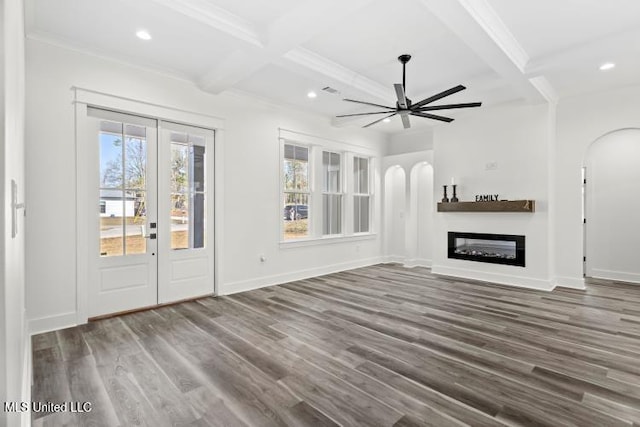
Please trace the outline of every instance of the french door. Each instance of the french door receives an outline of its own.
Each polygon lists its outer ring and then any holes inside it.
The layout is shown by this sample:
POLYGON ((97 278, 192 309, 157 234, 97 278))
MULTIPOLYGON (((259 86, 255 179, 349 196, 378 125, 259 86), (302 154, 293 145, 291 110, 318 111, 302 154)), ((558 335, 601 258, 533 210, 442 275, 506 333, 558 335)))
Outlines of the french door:
POLYGON ((88 203, 97 206, 97 212, 88 219, 90 260, 89 273, 89 317, 126 311, 213 293, 213 198, 208 194, 213 188, 213 172, 206 169, 213 164, 213 131, 88 107, 85 141, 93 146, 91 160, 95 166, 88 178, 88 203))

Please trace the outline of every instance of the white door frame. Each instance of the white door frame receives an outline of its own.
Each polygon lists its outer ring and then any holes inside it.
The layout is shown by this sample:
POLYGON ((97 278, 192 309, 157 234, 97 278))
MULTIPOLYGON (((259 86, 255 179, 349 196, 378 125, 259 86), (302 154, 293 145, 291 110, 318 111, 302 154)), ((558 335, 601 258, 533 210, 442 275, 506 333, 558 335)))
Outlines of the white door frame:
POLYGON ((183 110, 86 89, 73 87, 72 91, 75 108, 76 184, 76 304, 76 324, 83 324, 88 322, 90 266, 89 257, 93 255, 89 253, 88 219, 95 211, 94 206, 85 200, 85 195, 90 192, 89 183, 83 177, 88 176, 95 166, 86 161, 90 156, 89 148, 81 136, 86 135, 87 107, 91 106, 128 114, 137 115, 155 119, 215 130, 214 151, 214 243, 214 295, 218 294, 219 280, 221 276, 222 255, 219 249, 222 245, 223 233, 223 218, 222 209, 224 197, 223 191, 224 155, 223 145, 224 137, 224 120, 214 116, 183 110))

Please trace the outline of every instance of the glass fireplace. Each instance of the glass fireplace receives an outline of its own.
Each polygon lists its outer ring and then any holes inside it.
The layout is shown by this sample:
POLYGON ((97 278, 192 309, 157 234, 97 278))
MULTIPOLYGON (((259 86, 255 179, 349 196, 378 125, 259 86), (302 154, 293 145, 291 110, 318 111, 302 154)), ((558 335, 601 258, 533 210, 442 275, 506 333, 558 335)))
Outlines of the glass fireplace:
POLYGON ((458 259, 489 263, 502 264, 525 267, 525 236, 496 234, 476 233, 448 232, 448 258, 458 259))

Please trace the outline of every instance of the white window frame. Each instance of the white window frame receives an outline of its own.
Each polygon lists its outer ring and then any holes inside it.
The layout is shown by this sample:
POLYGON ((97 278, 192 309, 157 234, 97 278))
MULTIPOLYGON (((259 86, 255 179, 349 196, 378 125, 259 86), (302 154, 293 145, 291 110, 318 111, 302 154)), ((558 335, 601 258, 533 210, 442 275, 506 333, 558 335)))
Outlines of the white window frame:
POLYGON ((281 243, 305 241, 313 238, 313 224, 315 219, 312 214, 312 210, 315 205, 315 201, 313 195, 314 174, 313 147, 307 144, 281 138, 279 162, 280 177, 279 210, 279 220, 280 224, 279 233, 281 243), (306 194, 308 201, 307 236, 294 239, 285 239, 284 234, 285 228, 283 214, 283 208, 280 202, 283 201, 286 194, 306 194), (284 186, 284 175, 285 145, 291 145, 308 149, 308 164, 307 169, 308 191, 295 190, 295 191, 286 190, 284 186))
POLYGON ((375 207, 377 156, 367 148, 353 150, 350 144, 326 140, 321 138, 280 129, 280 138, 278 163, 279 177, 277 212, 277 217, 281 226, 277 227, 279 247, 283 249, 299 247, 330 244, 348 241, 370 240, 377 238, 377 229, 375 207), (283 202, 285 193, 284 186, 284 166, 285 145, 293 145, 308 148, 309 162, 308 168, 309 190, 309 216, 308 235, 304 237, 284 240, 283 202), (368 159, 369 173, 368 179, 369 199, 369 232, 354 233, 354 223, 353 219, 355 192, 355 186, 352 168, 354 157, 368 159), (323 235, 323 194, 342 194, 342 205, 341 216, 342 226, 340 234, 323 235), (322 156, 323 150, 341 155, 340 164, 341 169, 340 186, 340 193, 334 193, 324 192, 323 180, 322 156))
POLYGON ((367 193, 361 193, 356 191, 356 182, 352 172, 352 191, 350 195, 355 210, 355 201, 357 197, 368 197, 368 230, 363 232, 355 231, 355 216, 352 216, 353 223, 352 224, 354 235, 364 235, 371 234, 373 224, 372 220, 373 202, 372 204, 373 195, 372 166, 372 159, 371 157, 358 154, 354 154, 351 158, 352 162, 351 161, 352 166, 356 159, 363 159, 367 161, 367 193))
POLYGON ((328 153, 330 157, 333 155, 339 155, 339 168, 338 191, 336 192, 329 191, 324 188, 324 180, 327 178, 324 174, 324 167, 321 168, 323 173, 323 186, 321 194, 322 207, 324 213, 324 196, 339 196, 340 204, 339 220, 340 222, 340 233, 324 233, 324 224, 325 218, 322 216, 322 227, 323 225, 322 238, 328 238, 346 235, 345 234, 345 186, 345 181, 346 177, 345 170, 345 153, 336 150, 326 149, 322 149, 320 160, 322 165, 324 154, 328 153))

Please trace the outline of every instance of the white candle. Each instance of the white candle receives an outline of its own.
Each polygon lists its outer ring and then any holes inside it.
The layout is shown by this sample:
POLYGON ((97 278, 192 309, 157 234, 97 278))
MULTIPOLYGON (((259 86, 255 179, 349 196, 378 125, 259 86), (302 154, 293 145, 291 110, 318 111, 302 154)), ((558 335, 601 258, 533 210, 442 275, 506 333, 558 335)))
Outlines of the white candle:
POLYGON ((455 179, 453 176, 451 179, 451 185, 455 185, 455 179))

